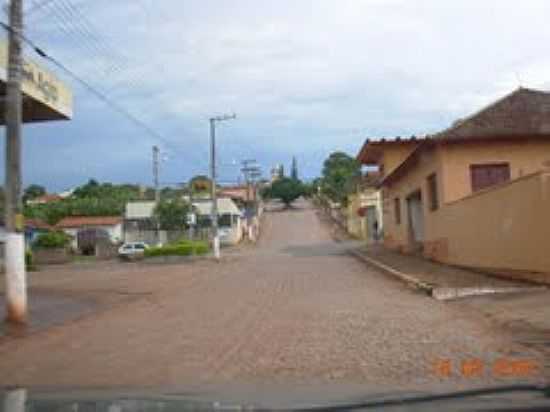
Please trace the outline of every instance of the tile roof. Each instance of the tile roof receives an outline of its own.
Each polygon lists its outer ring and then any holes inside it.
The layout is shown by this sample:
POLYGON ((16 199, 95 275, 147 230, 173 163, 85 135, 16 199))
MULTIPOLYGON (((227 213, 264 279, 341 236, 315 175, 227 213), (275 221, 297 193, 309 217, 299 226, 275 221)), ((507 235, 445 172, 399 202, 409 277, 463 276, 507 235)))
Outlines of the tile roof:
POLYGON ((240 199, 244 201, 254 199, 254 191, 252 187, 242 186, 235 186, 233 187, 223 187, 219 189, 219 196, 229 197, 235 199, 240 199))
POLYGON ((44 221, 40 219, 36 218, 25 218, 25 227, 38 229, 49 230, 53 228, 54 227, 50 225, 44 221))
POLYGON ((550 136, 550 92, 524 88, 519 88, 499 99, 466 118, 456 121, 451 127, 435 134, 432 138, 447 140, 504 137, 517 137, 550 136))
POLYGON ((46 194, 41 196, 40 196, 33 199, 29 200, 29 203, 40 204, 49 203, 59 201, 64 199, 60 196, 56 194, 46 194))
POLYGON ((71 228, 93 226, 113 226, 122 223, 122 217, 118 216, 71 216, 64 218, 55 225, 58 228, 71 228))
POLYGON ((393 138, 378 138, 380 139, 367 138, 356 157, 357 160, 363 164, 377 164, 383 153, 384 148, 392 147, 402 145, 418 145, 428 137, 426 136, 418 136, 412 135, 412 136, 404 138, 397 136, 393 138))
POLYGON ((381 181, 380 185, 388 184, 400 178, 411 168, 415 166, 421 153, 432 148, 439 143, 454 143, 483 140, 541 138, 550 138, 550 92, 523 88, 519 88, 502 98, 492 103, 466 118, 455 122, 451 127, 433 135, 424 140, 404 161, 381 181))

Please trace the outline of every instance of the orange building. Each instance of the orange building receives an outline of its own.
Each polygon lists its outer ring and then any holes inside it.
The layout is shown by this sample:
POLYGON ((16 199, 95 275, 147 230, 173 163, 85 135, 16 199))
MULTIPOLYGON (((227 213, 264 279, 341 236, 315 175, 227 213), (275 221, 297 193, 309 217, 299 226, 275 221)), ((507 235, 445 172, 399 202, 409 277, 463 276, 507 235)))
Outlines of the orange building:
POLYGON ((385 173, 379 183, 382 190, 383 201, 384 243, 387 247, 409 253, 420 253, 433 260, 521 277, 550 281, 550 255, 548 245, 550 232, 550 93, 520 88, 469 117, 455 122, 452 127, 420 141, 412 139, 407 147, 402 142, 390 143, 366 143, 358 157, 365 164, 378 164, 385 173), (393 150, 393 146, 400 146, 400 151, 393 150))

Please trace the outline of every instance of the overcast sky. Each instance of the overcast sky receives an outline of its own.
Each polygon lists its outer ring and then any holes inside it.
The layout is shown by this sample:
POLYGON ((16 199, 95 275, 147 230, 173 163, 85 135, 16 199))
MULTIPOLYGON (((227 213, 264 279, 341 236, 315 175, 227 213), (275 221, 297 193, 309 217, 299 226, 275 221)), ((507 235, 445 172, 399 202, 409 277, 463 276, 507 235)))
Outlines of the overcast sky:
POLYGON ((145 122, 164 138, 159 142, 53 67, 54 71, 74 88, 74 119, 24 127, 24 181, 38 183, 59 191, 93 177, 102 181, 151 183, 151 145, 158 144, 164 154, 160 181, 168 183, 180 182, 208 170, 208 117, 234 111, 238 120, 221 124, 217 133, 221 181, 236 181, 240 159, 257 159, 266 173, 278 161, 289 168, 292 156, 296 156, 302 177, 317 176, 324 158, 333 150, 343 150, 355 156, 365 138, 421 135, 437 131, 521 85, 528 87, 548 89, 550 74, 550 1, 505 1, 315 0, 239 1, 177 0, 33 0, 27 0, 26 28, 28 36, 68 67, 145 122))

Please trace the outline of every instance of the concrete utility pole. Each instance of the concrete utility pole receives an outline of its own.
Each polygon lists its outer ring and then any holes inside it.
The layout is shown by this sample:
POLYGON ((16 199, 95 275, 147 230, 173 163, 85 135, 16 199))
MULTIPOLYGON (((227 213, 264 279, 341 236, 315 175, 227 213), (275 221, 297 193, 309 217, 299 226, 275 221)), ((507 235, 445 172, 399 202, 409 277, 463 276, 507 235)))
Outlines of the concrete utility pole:
POLYGON ((230 115, 226 115, 214 117, 209 119, 210 123, 210 155, 211 189, 212 204, 211 215, 212 226, 213 246, 214 255, 216 259, 220 260, 220 242, 218 230, 218 210, 217 203, 216 180, 216 164, 215 123, 228 120, 235 119, 237 115, 234 114, 230 115))
POLYGON ((22 0, 11 0, 9 8, 9 22, 10 30, 8 36, 9 45, 8 58, 8 73, 6 97, 7 102, 5 116, 6 129, 5 196, 5 221, 6 231, 5 258, 6 300, 6 321, 17 324, 24 324, 27 319, 27 291, 25 261, 24 220, 22 212, 21 179, 21 143, 22 99, 21 87, 22 77, 22 46, 21 42, 23 27, 23 7, 22 0))
MULTIPOLYGON (((152 148, 153 160, 153 179, 155 194, 155 206, 158 206, 160 202, 159 173, 159 166, 160 162, 159 155, 159 148, 155 144, 152 148)), ((160 237, 160 222, 158 216, 155 223, 156 241, 159 246, 161 244, 160 237)))
POLYGON ((152 149, 153 155, 153 180, 155 191, 155 202, 158 204, 160 201, 159 177, 159 150, 158 146, 154 145, 152 149))
POLYGON ((241 171, 245 177, 247 188, 247 196, 246 198, 248 202, 255 201, 255 195, 250 198, 250 193, 253 188, 255 189, 254 184, 257 177, 261 175, 260 170, 255 159, 248 159, 242 161, 242 165, 241 171))

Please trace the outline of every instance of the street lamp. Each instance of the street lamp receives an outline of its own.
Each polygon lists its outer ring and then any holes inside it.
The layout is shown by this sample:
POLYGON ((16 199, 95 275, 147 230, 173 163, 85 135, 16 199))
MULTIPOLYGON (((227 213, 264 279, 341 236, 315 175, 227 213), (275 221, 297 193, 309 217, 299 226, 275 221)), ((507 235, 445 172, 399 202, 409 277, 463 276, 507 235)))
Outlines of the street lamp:
POLYGON ((216 187, 216 167, 215 126, 216 122, 220 122, 229 120, 236 119, 236 114, 226 115, 218 116, 210 118, 210 158, 211 180, 211 190, 212 204, 211 215, 213 238, 213 245, 214 255, 216 259, 220 259, 220 243, 218 229, 218 213, 216 187))

